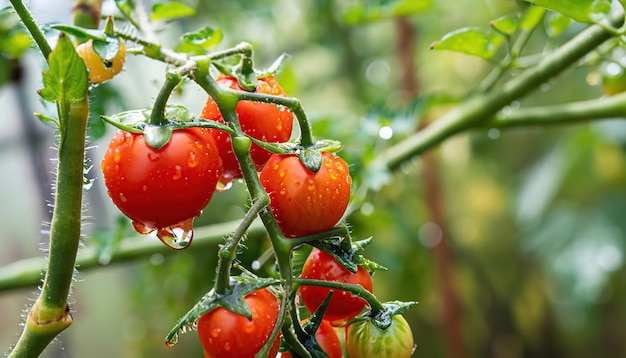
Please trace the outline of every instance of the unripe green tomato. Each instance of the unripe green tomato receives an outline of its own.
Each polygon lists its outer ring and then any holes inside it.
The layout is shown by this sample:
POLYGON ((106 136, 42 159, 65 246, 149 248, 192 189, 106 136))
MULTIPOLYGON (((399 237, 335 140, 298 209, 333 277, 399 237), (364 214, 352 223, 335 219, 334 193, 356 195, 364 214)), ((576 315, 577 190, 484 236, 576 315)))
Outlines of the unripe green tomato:
POLYGON ((400 315, 394 315, 390 326, 386 330, 381 330, 368 320, 359 321, 351 324, 346 328, 346 346, 349 358, 406 358, 411 356, 414 348, 414 342, 411 329, 407 321, 400 315))
POLYGON ((611 64, 604 72, 602 75, 602 89, 605 94, 609 96, 612 96, 616 94, 621 93, 626 91, 626 70, 620 66, 616 64, 611 64))

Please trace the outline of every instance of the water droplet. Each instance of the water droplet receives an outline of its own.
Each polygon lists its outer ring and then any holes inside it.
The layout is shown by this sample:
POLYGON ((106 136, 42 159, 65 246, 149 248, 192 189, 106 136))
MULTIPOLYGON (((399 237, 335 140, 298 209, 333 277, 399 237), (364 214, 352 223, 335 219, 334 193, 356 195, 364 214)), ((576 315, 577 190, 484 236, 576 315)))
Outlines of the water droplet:
POLYGON ((190 168, 196 167, 198 163, 196 156, 197 155, 193 152, 190 152, 188 157, 187 159, 187 163, 190 168))
POLYGON ((278 131, 281 131, 283 128, 282 123, 279 121, 276 127, 277 132, 278 131))
POLYGON ((285 177, 286 173, 286 171, 282 170, 284 171, 280 171, 279 174, 279 175, 281 178, 285 177))
POLYGON ((124 141, 127 146, 128 146, 132 145, 133 141, 133 135, 129 132, 125 132, 124 135, 124 141))
POLYGON ((185 249, 190 245, 193 238, 193 217, 175 225, 159 229, 158 229, 157 233, 157 237, 167 246, 173 249, 178 250, 185 249))
POLYGON ((115 148, 114 151, 114 156, 113 158, 115 163, 119 163, 121 159, 121 154, 119 150, 119 148, 115 148))
POLYGON ((158 161, 160 157, 159 156, 158 154, 151 152, 149 152, 148 155, 148 159, 152 161, 158 161))
POLYGON ((251 268, 256 271, 260 269, 261 268, 261 264, 258 260, 254 260, 251 264, 251 268))
POLYGON ((144 192, 147 191, 148 188, 147 185, 143 185, 142 188, 142 189, 144 192))
POLYGON ((84 178, 83 185, 83 189, 86 190, 90 190, 95 182, 94 179, 84 178))
POLYGON ((225 342, 224 345, 224 350, 228 352, 229 351, 231 350, 231 347, 229 342, 225 342))
POLYGON ((393 129, 389 126, 384 126, 379 129, 379 133, 378 134, 380 138, 384 140, 388 140, 392 138, 393 136, 393 129))
POLYGON ((232 179, 228 179, 223 177, 221 177, 218 182, 216 186, 216 191, 220 192, 224 192, 228 190, 233 186, 233 182, 232 179))
POLYGON ((132 225, 135 230, 136 231, 141 234, 146 235, 144 234, 148 234, 156 230, 155 228, 148 227, 142 223, 141 223, 137 221, 132 221, 132 225))
POLYGON ((181 178, 182 176, 182 167, 180 165, 176 165, 174 169, 175 169, 175 173, 172 177, 173 180, 177 180, 181 178))
POLYGON ((220 328, 216 328, 212 330, 210 334, 212 338, 217 338, 221 332, 221 329, 220 328))
POLYGON ((175 334, 173 337, 165 342, 166 346, 171 348, 172 347, 177 344, 178 340, 178 334, 175 334))
POLYGON ((119 195, 119 199, 120 199, 122 203, 126 203, 127 202, 127 198, 125 197, 123 193, 120 193, 119 195))
POLYGON ((286 193, 285 189, 284 188, 278 193, 281 195, 285 195, 286 193))

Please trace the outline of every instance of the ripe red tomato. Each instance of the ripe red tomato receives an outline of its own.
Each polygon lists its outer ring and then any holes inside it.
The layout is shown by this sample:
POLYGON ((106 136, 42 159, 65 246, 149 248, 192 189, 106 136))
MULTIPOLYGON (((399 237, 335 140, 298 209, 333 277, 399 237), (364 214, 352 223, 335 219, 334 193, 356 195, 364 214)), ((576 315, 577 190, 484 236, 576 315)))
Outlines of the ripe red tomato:
POLYGON ((108 193, 114 203, 123 213, 134 221, 135 227, 142 227, 147 231, 172 226, 199 215, 201 211, 208 203, 213 195, 220 172, 221 161, 214 142, 207 129, 201 128, 174 130, 170 140, 165 146, 157 150, 147 145, 143 135, 118 130, 111 141, 101 164, 108 193))
POLYGON ((308 170, 295 155, 273 155, 261 172, 260 177, 261 182, 271 199, 270 208, 282 232, 288 237, 297 237, 324 231, 331 229, 339 222, 345 211, 349 202, 351 179, 346 161, 329 153, 324 151, 321 167, 316 174, 308 170))
MULTIPOLYGON (((303 278, 339 282, 353 284, 358 284, 372 293, 372 281, 370 275, 364 268, 359 266, 357 273, 351 273, 335 260, 333 256, 318 249, 314 249, 305 262, 301 276, 303 278)), ((349 292, 340 290, 335 290, 325 312, 324 319, 329 321, 335 326, 339 325, 359 314, 367 302, 361 298, 353 295, 349 292)), ((330 288, 315 286, 300 286, 300 292, 303 302, 309 311, 314 312, 322 303, 328 295, 330 288)))
MULTIPOLYGON (((247 295, 244 299, 249 306, 252 313, 252 320, 227 310, 220 306, 199 318, 197 329, 200 341, 204 349, 205 358, 253 358, 255 354, 259 352, 268 339, 276 323, 279 310, 278 300, 268 289, 262 289, 247 295)), ((267 357, 275 357, 279 348, 279 337, 277 337, 267 357)))
POLYGON ((370 321, 366 320, 353 323, 346 327, 346 347, 350 358, 367 358, 371 357, 384 358, 407 358, 411 356, 414 349, 414 341, 411 329, 404 317, 400 315, 394 315, 390 326, 386 329, 382 330, 377 327, 370 321))
MULTIPOLYGON (((320 326, 316 332, 315 337, 322 350, 327 354, 329 358, 342 358, 342 348, 337 334, 331 324, 327 321, 323 320, 320 326)), ((281 358, 292 358, 290 353, 285 352, 281 354, 281 358)))
MULTIPOLYGON (((236 110, 242 130, 247 134, 257 139, 269 142, 285 142, 290 139, 293 126, 293 114, 285 108, 279 108, 277 105, 250 101, 240 101, 237 105, 236 110)), ((230 134, 216 129, 211 130, 223 162, 222 175, 219 183, 226 184, 242 176, 239 164, 234 154, 230 134)), ((260 93, 281 96, 287 96, 273 76, 259 79, 256 93, 260 93)), ((211 97, 209 97, 201 114, 202 118, 224 122, 221 114, 217 105, 211 97)), ((272 154, 253 143, 251 150, 251 156, 258 170, 262 168, 272 154)), ((222 74, 217 80, 220 85, 226 87, 238 90, 242 90, 236 79, 222 74)))

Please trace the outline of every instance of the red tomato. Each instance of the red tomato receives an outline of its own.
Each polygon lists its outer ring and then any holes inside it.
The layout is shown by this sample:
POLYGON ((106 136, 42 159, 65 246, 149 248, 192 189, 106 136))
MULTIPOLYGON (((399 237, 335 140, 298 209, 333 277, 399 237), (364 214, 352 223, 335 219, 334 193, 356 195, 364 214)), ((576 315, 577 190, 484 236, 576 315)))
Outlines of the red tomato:
MULTIPOLYGON (((305 262, 301 276, 303 278, 339 282, 353 284, 358 284, 372 293, 372 281, 368 272, 363 268, 359 266, 357 273, 351 273, 335 260, 333 256, 318 249, 314 249, 305 262)), ((333 295, 327 307, 324 318, 329 321, 334 325, 340 325, 357 315, 366 306, 366 301, 359 297, 353 295, 349 292, 335 289, 333 295)), ((322 303, 328 295, 330 288, 318 286, 300 286, 300 292, 303 302, 309 311, 314 312, 322 303)))
MULTIPOLYGON (((285 108, 279 108, 277 105, 250 101, 240 101, 237 105, 236 110, 242 130, 247 134, 257 139, 269 142, 285 142, 290 139, 293 126, 293 114, 285 108)), ((223 162, 222 175, 219 182, 226 185, 234 179, 243 177, 239 165, 234 154, 230 134, 216 129, 211 130, 223 162)), ((256 93, 260 93, 281 96, 287 96, 283 90, 273 76, 259 79, 256 93)), ((224 122, 221 114, 217 105, 211 97, 209 97, 201 114, 202 118, 224 122)), ((271 153, 252 143, 251 156, 258 170, 262 168, 269 158, 271 153)), ((222 75, 216 81, 222 86, 238 90, 242 90, 235 78, 222 75)))
MULTIPOLYGON (((342 358, 342 348, 337 334, 331 324, 327 321, 323 320, 320 326, 316 332, 315 337, 322 350, 327 354, 329 358, 342 358)), ((290 353, 285 352, 281 354, 281 358, 292 358, 290 353)))
POLYGON ((143 135, 120 131, 116 133, 111 141, 101 164, 108 193, 114 203, 123 213, 134 221, 136 227, 144 227, 146 231, 172 226, 199 215, 201 211, 208 203, 213 195, 220 172, 221 161, 214 142, 207 129, 199 128, 174 130, 169 142, 158 150, 147 145, 143 135))
MULTIPOLYGON (((204 349, 204 358, 253 358, 255 354, 259 352, 268 339, 276 323, 279 310, 278 300, 268 289, 262 289, 247 295, 244 299, 251 309, 252 315, 251 321, 245 317, 232 312, 222 307, 217 308, 200 317, 197 328, 200 341, 204 349)), ((277 337, 267 357, 276 357, 279 347, 279 337, 277 337)))
POLYGON ((324 231, 331 229, 339 222, 345 211, 349 202, 351 179, 346 161, 325 151, 321 167, 316 174, 308 170, 295 155, 273 155, 261 172, 260 176, 261 182, 271 199, 270 207, 279 227, 287 237, 297 237, 324 231))
POLYGON ((408 358, 412 355, 414 348, 414 341, 411 329, 406 320, 400 315, 394 315, 390 326, 386 329, 382 330, 377 327, 370 321, 361 321, 351 324, 346 327, 346 347, 350 358, 368 358, 372 357, 383 358, 408 358))

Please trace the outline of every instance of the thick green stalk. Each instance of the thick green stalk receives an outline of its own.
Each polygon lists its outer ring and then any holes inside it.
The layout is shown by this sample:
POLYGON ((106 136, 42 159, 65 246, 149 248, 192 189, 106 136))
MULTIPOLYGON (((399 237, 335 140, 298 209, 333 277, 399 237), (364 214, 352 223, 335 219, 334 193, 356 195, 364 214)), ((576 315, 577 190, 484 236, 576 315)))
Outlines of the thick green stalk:
MULTIPOLYGON (((437 145, 446 139, 467 129, 479 126, 490 120, 501 109, 513 101, 518 99, 534 90, 578 61, 614 35, 600 25, 592 25, 565 44, 551 53, 546 55, 539 63, 503 85, 501 88, 488 94, 479 94, 466 101, 411 137, 389 148, 371 164, 375 167, 394 169, 398 167, 407 160, 437 145)), ((610 17, 611 25, 620 26, 624 21, 624 13, 621 9, 613 13, 610 17)))
POLYGON ((52 51, 52 50, 44 35, 41 31, 28 10, 23 4, 22 0, 10 0, 12 6, 35 41, 41 52, 43 56, 47 59, 52 51))
POLYGON ((66 115, 62 106, 59 114, 65 123, 58 150, 57 182, 53 216, 51 224, 48 266, 40 295, 30 311, 21 336, 9 357, 37 357, 53 339, 71 324, 72 320, 67 301, 72 281, 75 261, 80 239, 81 225, 84 157, 88 109, 88 101, 86 95, 82 102, 69 104, 66 115))

